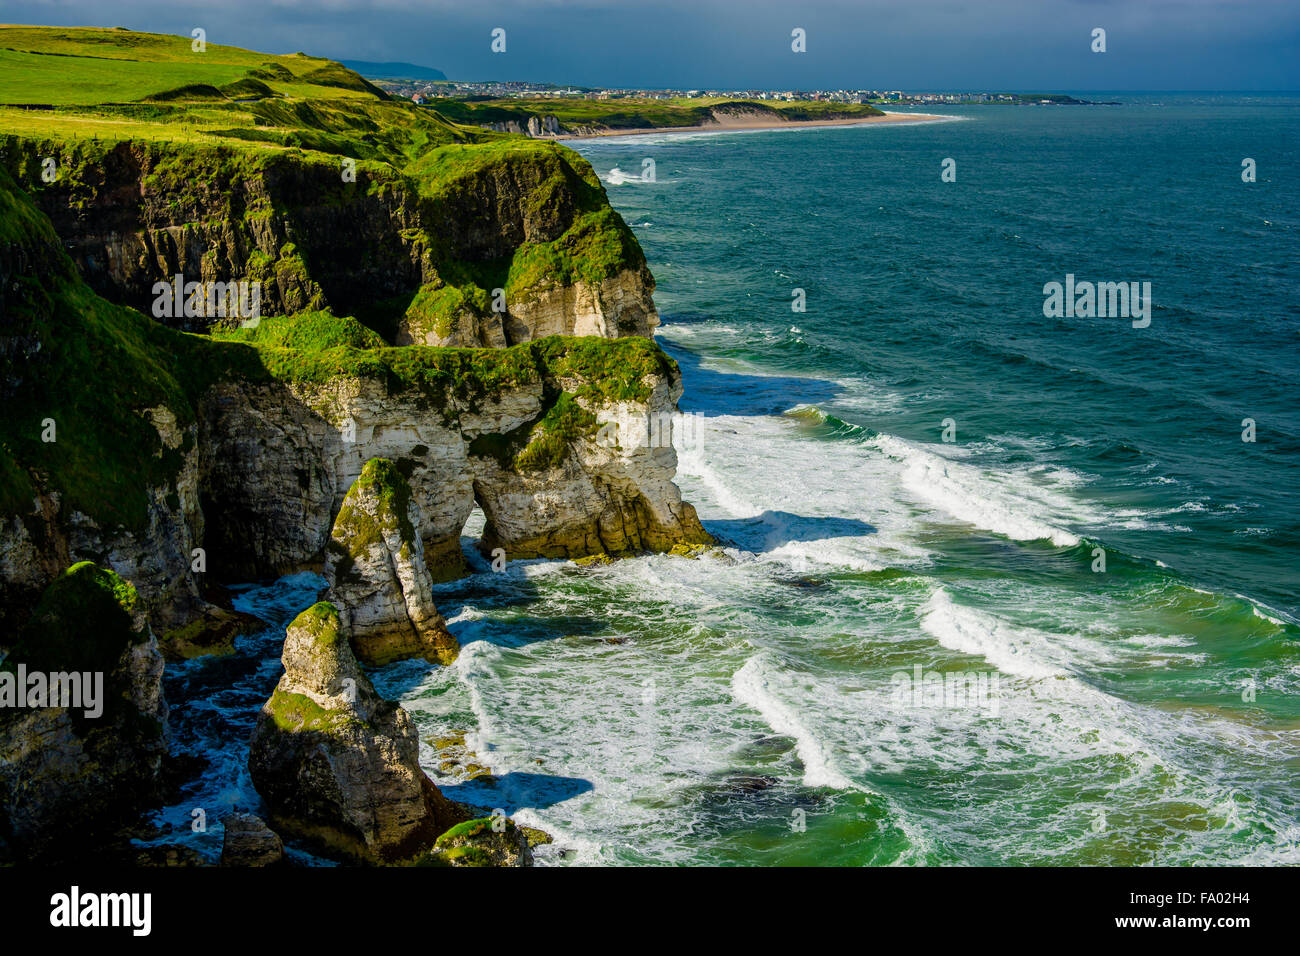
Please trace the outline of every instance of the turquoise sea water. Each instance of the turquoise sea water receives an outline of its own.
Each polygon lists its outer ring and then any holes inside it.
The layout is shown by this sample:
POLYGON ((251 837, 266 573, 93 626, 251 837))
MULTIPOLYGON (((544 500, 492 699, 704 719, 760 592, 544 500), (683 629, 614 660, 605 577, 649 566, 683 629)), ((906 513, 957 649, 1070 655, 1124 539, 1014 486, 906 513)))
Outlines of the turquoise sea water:
MULTIPOLYGON (((440 587, 437 600, 465 650, 452 668, 399 664, 376 676, 380 690, 402 698, 427 740, 457 729, 495 777, 470 781, 426 750, 427 769, 451 797, 505 810, 556 835, 543 863, 1074 864, 1300 862, 1300 350, 1300 97, 1116 96, 1117 107, 952 107, 938 124, 627 137, 577 142, 641 241, 659 285, 660 339, 685 372, 678 482, 708 528, 728 545, 727 560, 650 557, 592 569, 535 561, 440 587), (1078 280, 1152 283, 1150 327, 1122 318, 1044 318, 1043 286, 1073 273, 1078 280), (956 160, 957 182, 941 182, 942 160, 956 160), (1245 157, 1257 161, 1257 182, 1241 182, 1245 157), (655 181, 639 180, 643 159, 655 159, 655 181), (806 312, 791 311, 793 289, 805 290, 806 312), (1245 418, 1255 420, 1257 442, 1241 441, 1245 418), (933 682, 970 677, 946 696, 933 682)), ((261 704, 278 674, 275 633, 246 641, 236 662, 187 664, 170 678, 181 697, 201 686, 209 667, 243 668, 229 698, 204 711, 233 725, 222 735, 179 706, 179 737, 225 761, 192 800, 257 806, 240 766, 241 699, 261 704)), ((246 593, 247 606, 286 614, 313 596, 303 577, 246 593)))

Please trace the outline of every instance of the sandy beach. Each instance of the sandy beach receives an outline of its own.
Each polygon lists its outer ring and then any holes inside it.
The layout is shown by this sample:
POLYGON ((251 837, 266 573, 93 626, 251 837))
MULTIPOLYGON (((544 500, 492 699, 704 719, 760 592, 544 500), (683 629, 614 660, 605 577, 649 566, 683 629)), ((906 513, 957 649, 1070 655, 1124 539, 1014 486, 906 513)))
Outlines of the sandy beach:
POLYGON ((751 119, 741 115, 723 115, 715 122, 690 126, 623 129, 577 134, 562 134, 553 138, 562 140, 658 134, 716 132, 813 127, 866 125, 918 122, 949 119, 953 117, 936 114, 902 113, 886 112, 884 115, 838 119, 774 122, 767 117, 751 119))

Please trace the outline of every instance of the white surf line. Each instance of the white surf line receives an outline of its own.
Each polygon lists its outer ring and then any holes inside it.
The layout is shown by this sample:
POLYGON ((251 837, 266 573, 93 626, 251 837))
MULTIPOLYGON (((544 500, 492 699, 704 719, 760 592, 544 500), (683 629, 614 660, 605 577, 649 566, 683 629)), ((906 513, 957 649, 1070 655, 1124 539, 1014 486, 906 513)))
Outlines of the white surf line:
POLYGON ((828 787, 841 790, 857 790, 867 793, 874 793, 870 789, 856 784, 834 767, 833 759, 819 739, 808 730, 793 710, 785 704, 772 692, 768 678, 762 672, 763 666, 757 655, 749 658, 732 677, 732 688, 735 698, 758 712, 774 733, 795 739, 796 751, 805 768, 803 782, 808 787, 828 787))
MULTIPOLYGON (((1041 489, 1012 489, 998 483, 995 478, 982 475, 977 468, 927 451, 915 443, 890 435, 879 433, 865 443, 903 464, 902 483, 907 490, 932 507, 972 526, 1020 541, 1048 540, 1057 547, 1073 547, 1081 542, 1078 536, 1026 511, 1028 503, 1043 509, 1044 503, 1033 499, 1032 494, 1043 495, 1041 489)), ((1006 478, 1014 479, 1014 475, 1007 473, 1006 478)))
POLYGON ((920 860, 934 845, 924 828, 898 803, 864 784, 854 782, 839 770, 826 746, 803 722, 793 708, 782 701, 772 688, 772 682, 764 673, 765 665, 760 652, 749 658, 732 677, 733 699, 757 712, 774 733, 794 739, 796 753, 804 766, 803 785, 810 787, 825 787, 841 791, 855 792, 876 798, 885 804, 888 824, 898 829, 906 839, 907 848, 895 864, 905 863, 908 856, 920 860))
MULTIPOLYGON (((1066 667, 1057 669, 1051 663, 1010 654, 1011 643, 1006 640, 1007 635, 1021 633, 1021 629, 989 613, 953 603, 941 586, 921 610, 921 629, 947 649, 980 656, 1006 674, 1029 680, 1033 705, 1059 705, 1070 710, 1075 731, 1094 729, 1114 752, 1128 755, 1139 763, 1138 774, 1145 775, 1157 764, 1174 776, 1176 791, 1208 812, 1196 790, 1213 793, 1216 779, 1213 769, 1187 760, 1186 737, 1220 750, 1228 748, 1230 740, 1251 750, 1257 759, 1272 748, 1270 742, 1234 722, 1214 715, 1188 712, 1181 718, 1150 704, 1129 701, 1092 686, 1066 667)), ((1268 822, 1257 807, 1251 808, 1263 824, 1268 822)), ((1017 642, 1028 651, 1033 646, 1028 639, 1017 642)))

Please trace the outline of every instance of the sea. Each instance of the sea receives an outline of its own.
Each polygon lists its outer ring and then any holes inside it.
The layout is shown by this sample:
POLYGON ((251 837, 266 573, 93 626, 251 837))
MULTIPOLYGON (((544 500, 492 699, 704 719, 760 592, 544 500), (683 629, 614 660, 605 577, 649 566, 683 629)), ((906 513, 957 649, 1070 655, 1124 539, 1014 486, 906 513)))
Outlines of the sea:
MULTIPOLYGON (((679 486, 722 548, 699 559, 652 555, 589 568, 562 561, 515 562, 497 574, 472 551, 481 515, 464 532, 475 574, 437 587, 436 600, 464 651, 452 667, 397 663, 372 675, 417 721, 425 768, 446 795, 546 830, 554 840, 536 851, 539 865, 1169 865, 1300 864, 1300 95, 1106 94, 1107 106, 939 106, 936 122, 605 137, 568 143, 590 161, 647 254, 662 320, 656 339, 681 366, 685 391, 675 433, 679 486), (1051 309, 1050 285, 1120 284, 1135 293, 1125 313, 1112 286, 1104 308, 1051 309), (450 761, 434 742, 461 733, 468 753, 450 761)), ((277 678, 284 624, 315 599, 324 579, 309 574, 239 586, 237 605, 268 620, 267 631, 241 638, 235 656, 168 666, 175 747, 209 761, 179 801, 156 814, 162 842, 182 841, 215 858, 226 811, 263 809, 246 773, 248 732, 277 678)))

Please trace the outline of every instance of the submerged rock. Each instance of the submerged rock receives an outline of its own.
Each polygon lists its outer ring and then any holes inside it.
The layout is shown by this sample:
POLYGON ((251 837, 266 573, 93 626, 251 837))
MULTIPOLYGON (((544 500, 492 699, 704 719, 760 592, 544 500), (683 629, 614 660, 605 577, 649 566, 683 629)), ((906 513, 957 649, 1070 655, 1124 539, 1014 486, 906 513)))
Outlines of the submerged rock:
POLYGON ((127 858, 129 865, 142 868, 196 868, 208 865, 201 854, 191 848, 175 844, 163 844, 140 848, 127 858))
POLYGON ((0 671, 0 839, 20 858, 54 857, 77 852, 131 820, 158 798, 163 760, 167 746, 167 707, 162 690, 163 660, 134 587, 113 572, 84 561, 69 568, 49 586, 0 671), (38 677, 43 687, 33 696, 38 677))
POLYGON ((438 753, 438 772, 443 775, 450 776, 459 780, 478 780, 489 782, 495 779, 483 758, 467 747, 465 731, 453 730, 443 737, 425 739, 438 753))
POLYGON ((377 458, 369 460, 345 497, 332 531, 325 568, 331 594, 340 609, 340 620, 358 659, 373 666, 415 657, 442 664, 450 663, 460 650, 436 608, 432 596, 432 580, 425 563, 423 542, 418 530, 423 520, 409 485, 392 460, 377 458))
POLYGON ((186 660, 202 656, 227 656, 235 652, 234 640, 241 635, 265 627, 265 623, 253 615, 208 604, 189 624, 164 632, 159 643, 162 654, 168 660, 186 660))
POLYGON ((399 706, 380 697, 362 671, 344 635, 336 608, 322 601, 298 616, 289 627, 281 657, 286 671, 259 716, 251 744, 249 766, 254 784, 271 809, 270 825, 348 859, 371 864, 405 860, 432 846, 437 836, 467 815, 442 795, 419 767, 417 729, 408 714, 399 706))
POLYGON ((221 862, 222 866, 255 867, 276 865, 284 862, 284 849, 282 840, 261 818, 250 814, 233 814, 225 820, 221 862))

